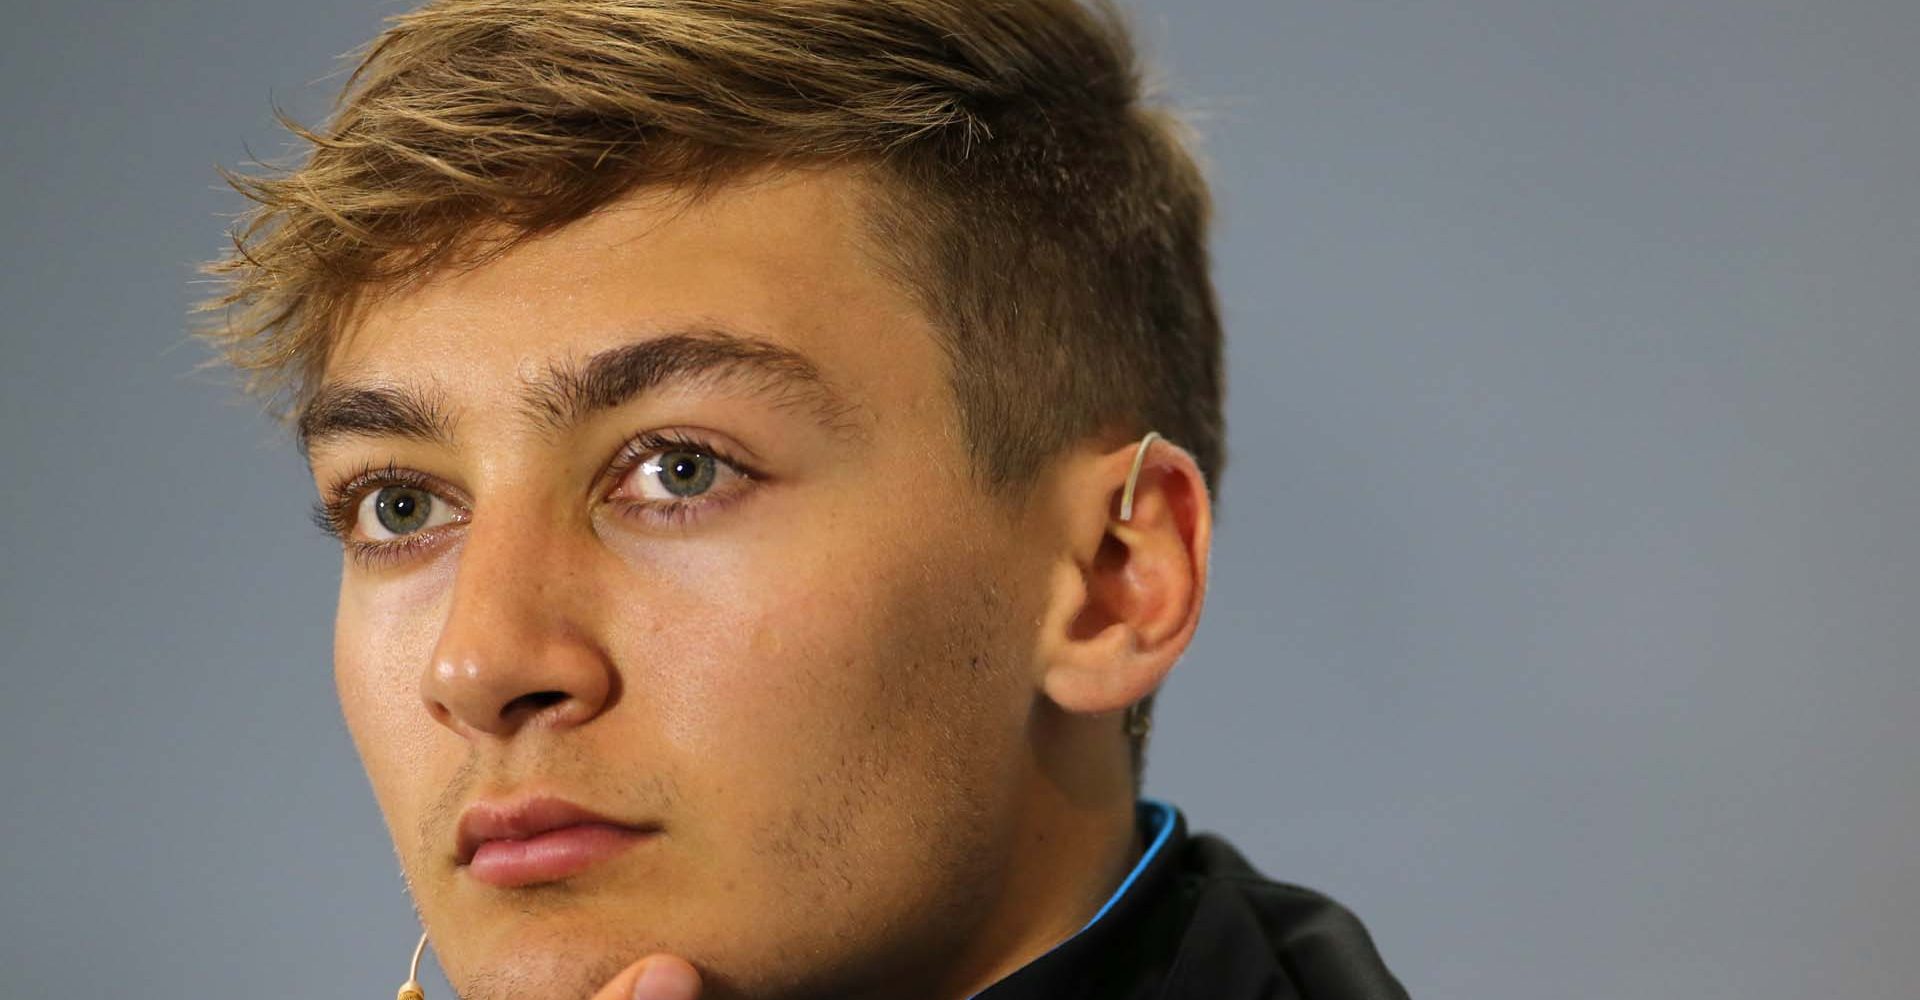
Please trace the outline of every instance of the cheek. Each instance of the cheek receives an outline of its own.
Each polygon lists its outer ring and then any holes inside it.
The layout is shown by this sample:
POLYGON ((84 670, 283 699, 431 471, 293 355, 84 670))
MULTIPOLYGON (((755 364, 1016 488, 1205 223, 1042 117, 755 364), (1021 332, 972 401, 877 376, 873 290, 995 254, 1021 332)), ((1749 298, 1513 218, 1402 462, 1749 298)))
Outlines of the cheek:
POLYGON ((342 581, 334 632, 334 677, 343 717, 398 848, 404 856, 412 849, 415 838, 402 833, 417 824, 435 776, 424 769, 440 731, 424 710, 419 686, 444 610, 442 592, 415 580, 400 584, 358 584, 342 581))
POLYGON ((638 566, 633 579, 650 581, 651 601, 636 592, 630 606, 649 609, 633 615, 615 653, 634 697, 648 701, 688 805, 686 833, 717 852, 748 847, 762 860, 790 865, 796 854, 818 854, 834 841, 901 842, 900 829, 949 819, 930 815, 968 799, 954 792, 990 778, 998 762, 980 746, 1012 747, 1003 730, 1020 716, 1011 655, 996 648, 985 623, 1005 614, 988 599, 977 567, 936 560, 940 539, 888 540, 866 533, 843 544, 788 538, 779 545, 719 547, 679 563, 680 570, 638 566))
POLYGON ((809 552, 714 547, 681 553, 689 557, 677 571, 654 564, 639 565, 620 620, 609 630, 614 661, 620 664, 630 698, 641 701, 664 742, 680 760, 709 775, 712 785, 730 785, 756 774, 804 769, 840 718, 859 709, 872 683, 871 668, 880 653, 873 641, 881 607, 871 590, 885 585, 874 579, 878 566, 824 573, 809 552))

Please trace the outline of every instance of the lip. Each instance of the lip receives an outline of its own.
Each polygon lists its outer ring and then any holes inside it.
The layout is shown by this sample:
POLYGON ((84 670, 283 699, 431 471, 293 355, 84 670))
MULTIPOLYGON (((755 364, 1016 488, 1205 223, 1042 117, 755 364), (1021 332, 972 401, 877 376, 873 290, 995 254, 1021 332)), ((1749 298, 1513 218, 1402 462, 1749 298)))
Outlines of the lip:
POLYGON ((658 825, 625 823, 600 815, 563 799, 543 796, 512 802, 476 802, 464 812, 457 829, 456 862, 477 880, 500 887, 514 887, 556 881, 572 876, 659 833, 658 825))

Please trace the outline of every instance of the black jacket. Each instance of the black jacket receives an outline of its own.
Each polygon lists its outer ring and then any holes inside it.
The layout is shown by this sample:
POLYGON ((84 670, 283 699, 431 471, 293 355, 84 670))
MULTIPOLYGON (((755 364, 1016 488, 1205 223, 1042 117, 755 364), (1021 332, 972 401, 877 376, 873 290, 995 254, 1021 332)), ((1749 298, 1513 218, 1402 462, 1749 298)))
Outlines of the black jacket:
POLYGON ((1154 803, 1141 806, 1143 830, 1151 847, 1127 883, 1085 930, 978 995, 975 1000, 1406 1000, 1406 992, 1382 963, 1366 930, 1350 911, 1312 890, 1266 880, 1228 843, 1211 835, 1187 836, 1184 817, 1170 807, 1154 803))

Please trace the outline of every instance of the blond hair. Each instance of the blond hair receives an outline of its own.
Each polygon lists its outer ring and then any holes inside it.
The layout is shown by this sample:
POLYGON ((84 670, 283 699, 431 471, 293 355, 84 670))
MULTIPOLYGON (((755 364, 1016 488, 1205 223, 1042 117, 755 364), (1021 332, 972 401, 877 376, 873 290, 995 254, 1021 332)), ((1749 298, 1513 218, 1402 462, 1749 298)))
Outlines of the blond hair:
POLYGON ((205 333, 254 390, 297 407, 323 367, 331 340, 366 297, 573 222, 642 184, 706 190, 747 168, 772 164, 862 163, 880 180, 870 222, 893 272, 917 294, 941 334, 969 448, 988 488, 1016 492, 1060 448, 1099 435, 1123 440, 1153 428, 1192 452, 1210 482, 1224 463, 1220 327, 1206 259, 1207 189, 1173 116, 1146 103, 1128 34, 1109 2, 1065 0, 436 0, 394 19, 362 55, 326 125, 313 129, 282 119, 309 147, 294 169, 226 177, 255 204, 234 231, 232 254, 207 266, 225 287, 202 307, 216 316, 205 333), (482 247, 481 233, 509 234, 482 247))

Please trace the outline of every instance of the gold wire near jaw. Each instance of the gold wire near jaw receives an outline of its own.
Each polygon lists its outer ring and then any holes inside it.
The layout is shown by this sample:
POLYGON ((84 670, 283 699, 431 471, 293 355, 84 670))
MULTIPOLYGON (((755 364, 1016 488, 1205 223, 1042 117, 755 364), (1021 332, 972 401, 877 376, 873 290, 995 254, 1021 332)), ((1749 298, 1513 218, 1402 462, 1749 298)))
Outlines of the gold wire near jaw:
POLYGON ((424 1000, 425 994, 417 979, 419 965, 428 940, 427 935, 423 932, 414 953, 407 982, 399 988, 396 1000, 424 1000))

